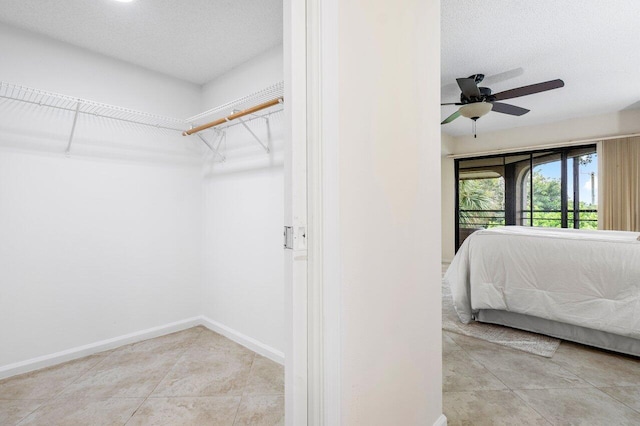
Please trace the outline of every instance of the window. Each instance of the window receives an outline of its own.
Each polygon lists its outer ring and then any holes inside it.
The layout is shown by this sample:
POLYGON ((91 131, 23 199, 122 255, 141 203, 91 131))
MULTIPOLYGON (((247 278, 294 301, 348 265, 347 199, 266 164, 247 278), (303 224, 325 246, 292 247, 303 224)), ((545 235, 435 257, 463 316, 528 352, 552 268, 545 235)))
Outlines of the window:
POLYGON ((466 237, 476 230, 505 225, 597 229, 597 155, 595 145, 576 147, 556 148, 549 150, 456 160, 457 193, 456 198, 456 217, 458 226, 456 232, 456 247, 460 246, 466 237))

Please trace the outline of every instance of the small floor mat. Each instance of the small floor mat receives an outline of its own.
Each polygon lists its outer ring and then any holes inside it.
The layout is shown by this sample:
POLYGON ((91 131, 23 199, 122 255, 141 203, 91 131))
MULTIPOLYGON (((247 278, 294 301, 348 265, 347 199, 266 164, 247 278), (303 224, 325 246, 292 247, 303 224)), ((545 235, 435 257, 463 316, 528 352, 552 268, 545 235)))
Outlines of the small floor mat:
POLYGON ((442 285, 442 326, 443 330, 476 338, 545 357, 551 358, 560 344, 560 340, 552 337, 515 329, 509 327, 491 324, 482 323, 474 321, 468 324, 461 323, 454 308, 450 290, 448 286, 442 285))

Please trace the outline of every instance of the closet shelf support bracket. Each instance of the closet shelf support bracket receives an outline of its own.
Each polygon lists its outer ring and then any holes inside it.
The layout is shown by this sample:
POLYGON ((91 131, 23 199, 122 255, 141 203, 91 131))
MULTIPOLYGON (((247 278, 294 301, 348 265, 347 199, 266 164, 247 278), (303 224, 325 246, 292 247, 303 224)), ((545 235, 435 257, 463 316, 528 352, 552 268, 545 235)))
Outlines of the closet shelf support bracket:
POLYGON ((253 132, 242 118, 238 118, 241 124, 252 136, 265 151, 267 154, 271 152, 267 145, 263 143, 261 139, 253 132))
POLYGON ((67 147, 66 146, 65 154, 68 158, 70 155, 70 151, 75 131, 77 122, 77 119, 79 114, 79 110, 81 106, 81 102, 79 100, 76 104, 75 112, 70 134, 67 147))
POLYGON ((218 148, 220 147, 220 144, 223 138, 223 134, 220 134, 219 137, 218 142, 216 147, 214 148, 212 144, 211 145, 207 139, 199 133, 197 135, 202 141, 214 154, 214 155, 219 157, 221 162, 223 162, 226 160, 225 156, 220 153, 218 148))

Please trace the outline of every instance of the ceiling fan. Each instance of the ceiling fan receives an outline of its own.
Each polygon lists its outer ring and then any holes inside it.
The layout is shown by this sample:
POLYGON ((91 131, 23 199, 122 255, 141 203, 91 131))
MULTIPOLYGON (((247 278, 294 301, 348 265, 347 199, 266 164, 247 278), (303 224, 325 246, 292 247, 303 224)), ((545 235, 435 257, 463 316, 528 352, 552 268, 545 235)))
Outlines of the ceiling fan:
POLYGON ((478 84, 482 82, 485 76, 482 74, 476 74, 466 78, 460 78, 456 79, 457 83, 461 90, 460 102, 450 103, 443 103, 440 105, 457 105, 461 106, 458 110, 445 119, 441 124, 443 125, 451 122, 460 116, 469 118, 475 122, 481 117, 492 111, 510 115, 519 116, 523 115, 529 112, 530 110, 513 105, 505 103, 499 101, 520 97, 555 89, 560 88, 564 86, 564 82, 560 79, 553 80, 512 89, 493 94, 490 88, 486 87, 479 87, 478 84))

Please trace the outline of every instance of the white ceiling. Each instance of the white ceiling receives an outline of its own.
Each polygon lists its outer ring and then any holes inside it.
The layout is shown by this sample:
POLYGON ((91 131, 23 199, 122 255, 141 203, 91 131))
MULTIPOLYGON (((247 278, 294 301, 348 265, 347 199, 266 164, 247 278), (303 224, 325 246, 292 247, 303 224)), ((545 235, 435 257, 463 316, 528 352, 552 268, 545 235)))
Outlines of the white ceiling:
POLYGON ((0 22, 36 32, 72 44, 198 84, 202 84, 272 47, 282 43, 283 31, 283 18, 282 0, 135 0, 131 3, 121 3, 111 0, 0 0, 0 22))
MULTIPOLYGON (((483 133, 508 128, 532 125, 640 107, 640 6, 639 0, 442 0, 442 101, 458 101, 459 91, 454 79, 480 73, 488 76, 484 83, 495 92, 557 78, 564 79, 566 86, 561 89, 506 101, 532 110, 521 118, 492 112, 478 121, 478 132, 483 133), (495 74, 512 78, 492 79, 495 74)), ((30 30, 185 80, 202 84, 283 41, 282 0, 134 0, 131 4, 109 0, 0 0, 0 22, 30 30)), ((442 127, 444 131, 455 136, 471 133, 471 121, 462 117, 442 127)), ((443 119, 456 110, 454 106, 441 107, 443 119)))
MULTIPOLYGON (((559 78, 564 79, 565 87, 560 89, 505 101, 531 110, 528 114, 518 117, 492 112, 477 121, 478 134, 502 129, 535 125, 578 117, 596 115, 640 107, 640 0, 442 0, 442 102, 459 102, 459 91, 454 79, 482 72, 487 76, 504 73, 515 77, 485 85, 497 92, 521 86, 559 78)), ((442 127, 443 131, 454 136, 471 134, 472 121, 462 117, 442 127)), ((442 106, 442 120, 455 111, 456 106, 442 106)))

